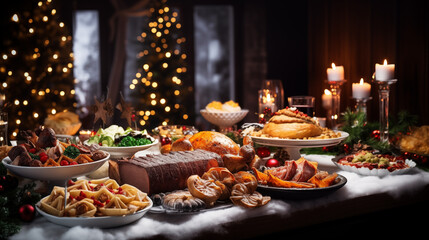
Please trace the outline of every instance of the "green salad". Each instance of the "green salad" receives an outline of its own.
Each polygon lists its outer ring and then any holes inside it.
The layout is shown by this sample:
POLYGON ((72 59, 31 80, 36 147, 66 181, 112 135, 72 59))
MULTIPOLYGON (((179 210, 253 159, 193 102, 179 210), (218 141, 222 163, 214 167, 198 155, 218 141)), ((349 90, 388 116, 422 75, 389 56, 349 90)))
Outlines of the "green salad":
POLYGON ((116 125, 112 125, 107 128, 100 128, 95 135, 88 140, 87 144, 97 144, 101 146, 110 147, 123 147, 138 146, 145 145, 153 143, 156 140, 148 134, 146 130, 140 131, 134 130, 129 127, 125 130, 120 126, 116 125))

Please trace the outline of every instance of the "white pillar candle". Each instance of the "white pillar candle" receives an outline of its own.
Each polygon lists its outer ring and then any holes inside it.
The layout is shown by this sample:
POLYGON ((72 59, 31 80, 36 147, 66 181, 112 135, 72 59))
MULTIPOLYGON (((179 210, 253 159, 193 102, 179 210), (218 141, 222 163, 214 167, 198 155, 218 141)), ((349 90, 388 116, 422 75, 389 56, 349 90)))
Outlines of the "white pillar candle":
POLYGON ((332 64, 332 68, 327 68, 327 73, 328 81, 339 81, 344 80, 344 67, 342 66, 336 66, 333 62, 332 64))
POLYGON ((324 93, 322 96, 322 106, 326 109, 330 109, 332 105, 332 94, 327 88, 326 90, 325 88, 324 93))
POLYGON ((352 92, 353 98, 369 98, 370 94, 371 86, 369 83, 365 83, 362 77, 360 80, 360 83, 353 83, 352 86, 352 92))
POLYGON ((375 80, 382 81, 384 81, 394 79, 394 73, 395 65, 393 64, 387 64, 387 60, 385 58, 383 65, 376 63, 375 68, 375 80))

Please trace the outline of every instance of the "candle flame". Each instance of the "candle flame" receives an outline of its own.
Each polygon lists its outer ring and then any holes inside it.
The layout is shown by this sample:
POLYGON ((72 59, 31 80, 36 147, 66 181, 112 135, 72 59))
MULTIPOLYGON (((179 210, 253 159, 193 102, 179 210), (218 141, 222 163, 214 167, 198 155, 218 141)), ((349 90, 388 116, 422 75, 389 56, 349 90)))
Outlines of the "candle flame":
POLYGON ((332 93, 327 89, 325 89, 324 92, 325 95, 332 95, 332 93))
POLYGON ((360 82, 360 83, 358 84, 363 85, 364 81, 363 77, 362 79, 361 77, 360 82))
POLYGON ((332 66, 332 69, 335 69, 336 67, 336 66, 333 62, 331 66, 332 66))
POLYGON ((386 60, 385 58, 384 63, 383 65, 387 65, 387 58, 386 60))

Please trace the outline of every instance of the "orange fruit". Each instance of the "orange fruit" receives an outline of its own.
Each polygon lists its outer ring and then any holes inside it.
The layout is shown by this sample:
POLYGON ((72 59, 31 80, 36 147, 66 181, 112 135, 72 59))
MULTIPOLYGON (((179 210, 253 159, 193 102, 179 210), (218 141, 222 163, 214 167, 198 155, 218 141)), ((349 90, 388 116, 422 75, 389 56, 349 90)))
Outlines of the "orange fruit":
POLYGON ((217 185, 213 179, 208 180, 200 178, 198 175, 191 175, 187 180, 187 186, 189 191, 194 197, 202 199, 207 205, 212 206, 221 195, 222 193, 222 188, 217 185))
POLYGON ((244 184, 240 183, 237 183, 232 189, 230 200, 234 203, 232 204, 240 206, 247 208, 254 208, 266 205, 271 199, 271 197, 267 196, 262 196, 259 192, 255 191, 251 193, 248 188, 244 184))

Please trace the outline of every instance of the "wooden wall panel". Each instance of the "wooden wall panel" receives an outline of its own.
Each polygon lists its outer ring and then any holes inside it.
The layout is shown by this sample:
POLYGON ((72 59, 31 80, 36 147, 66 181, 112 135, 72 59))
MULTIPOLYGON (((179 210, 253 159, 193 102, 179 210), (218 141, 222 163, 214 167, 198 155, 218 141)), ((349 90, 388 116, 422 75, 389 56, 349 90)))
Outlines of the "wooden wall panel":
MULTIPOLYGON (((429 49, 429 3, 425 1, 385 0, 378 1, 360 0, 341 1, 337 0, 326 1, 308 0, 308 70, 309 94, 316 97, 316 113, 324 113, 321 103, 321 95, 327 84, 323 82, 326 78, 326 69, 332 62, 345 67, 345 77, 348 81, 343 88, 341 106, 342 112, 347 107, 352 107, 355 101, 351 99, 352 93, 352 83, 357 82, 362 77, 369 82, 375 69, 375 63, 381 63, 384 59, 396 64, 395 75, 399 82, 392 87, 390 108, 393 115, 402 110, 406 110, 413 114, 419 115, 420 124, 429 124, 429 49)), ((376 85, 372 83, 372 94, 373 100, 369 102, 368 120, 377 121, 379 116, 378 97, 378 90, 376 85)))

